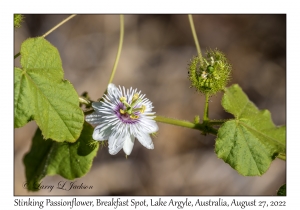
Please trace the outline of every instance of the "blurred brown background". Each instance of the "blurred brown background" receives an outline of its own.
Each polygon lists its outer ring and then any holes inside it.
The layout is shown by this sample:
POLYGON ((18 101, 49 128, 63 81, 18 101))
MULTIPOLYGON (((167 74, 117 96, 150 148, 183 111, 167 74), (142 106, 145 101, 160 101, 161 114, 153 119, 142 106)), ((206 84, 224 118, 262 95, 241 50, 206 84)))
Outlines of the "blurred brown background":
MULTIPOLYGON (((114 156, 109 155, 107 147, 99 150, 90 172, 85 176, 77 180, 76 184, 93 185, 93 190, 76 190, 66 191, 55 189, 51 192, 44 190, 34 193, 22 188, 25 181, 25 171, 22 158, 30 150, 31 140, 37 127, 33 121, 25 126, 15 130, 14 171, 14 195, 275 195, 279 187, 286 182, 286 162, 276 159, 266 174, 260 177, 243 177, 216 156, 214 152, 215 136, 202 136, 199 131, 160 123, 158 135, 154 140, 155 150, 147 150, 137 140, 131 155, 126 159, 123 150, 114 156)), ((187 15, 125 15, 125 34, 123 48, 115 77, 112 83, 127 87, 133 87, 143 91, 155 106, 154 111, 159 115, 192 121, 195 115, 202 117, 204 108, 204 96, 191 89, 187 73, 188 61, 197 54, 187 15)), ((202 52, 210 48, 217 48, 226 54, 233 67, 232 78, 229 85, 237 83, 241 86, 251 100, 261 109, 269 109, 275 125, 286 124, 286 15, 193 15, 195 25, 202 52)), ((66 79, 71 80, 79 95, 86 90, 94 101, 101 97, 107 85, 116 55, 119 41, 119 15, 78 15, 52 33, 47 38, 60 52, 66 79)), ((20 29, 15 29, 15 54, 19 52, 21 43, 28 38, 42 35, 69 15, 25 15, 25 21, 20 29)), ((220 104, 222 94, 220 93, 210 99, 210 118, 214 119, 231 118, 230 114, 225 113, 220 104)), ((56 185, 60 181, 67 181, 58 175, 43 179, 43 185, 56 185)), ((15 65, 19 67, 19 58, 15 60, 15 65)))

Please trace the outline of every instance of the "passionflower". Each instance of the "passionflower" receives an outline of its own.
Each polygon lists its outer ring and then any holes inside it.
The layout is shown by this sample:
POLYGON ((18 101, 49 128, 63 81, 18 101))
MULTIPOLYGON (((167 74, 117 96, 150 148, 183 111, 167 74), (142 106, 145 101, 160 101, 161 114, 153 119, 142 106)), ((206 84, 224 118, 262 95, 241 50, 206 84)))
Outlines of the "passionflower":
POLYGON ((137 92, 137 89, 133 90, 132 88, 125 90, 125 88, 117 88, 114 84, 110 83, 107 89, 107 94, 103 96, 103 101, 91 103, 94 110, 94 112, 86 117, 86 121, 96 126, 93 133, 93 139, 99 141, 108 140, 109 153, 113 155, 117 154, 122 148, 126 155, 130 155, 132 151, 135 139, 136 137, 142 145, 148 149, 154 149, 154 145, 150 136, 150 134, 158 131, 157 123, 153 120, 155 112, 152 112, 153 107, 152 102, 145 98, 145 94, 141 94, 141 91, 137 92))

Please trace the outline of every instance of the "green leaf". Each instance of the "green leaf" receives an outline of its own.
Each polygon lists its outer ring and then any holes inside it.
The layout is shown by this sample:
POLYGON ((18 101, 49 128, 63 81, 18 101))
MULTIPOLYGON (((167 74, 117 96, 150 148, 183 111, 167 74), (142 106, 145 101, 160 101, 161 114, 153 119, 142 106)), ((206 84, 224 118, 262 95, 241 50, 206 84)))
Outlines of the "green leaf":
POLYGON ((285 140, 286 126, 276 127, 272 121, 270 113, 268 110, 259 111, 255 105, 250 101, 246 95, 238 85, 234 85, 225 89, 225 93, 222 100, 222 105, 226 111, 234 115, 236 119, 225 122, 219 129, 216 141, 215 150, 218 157, 222 159, 242 175, 247 176, 263 175, 268 169, 273 159, 274 159, 279 155, 281 157, 285 156, 286 146, 285 140))
POLYGON ((279 189, 277 193, 278 196, 286 196, 286 184, 285 184, 283 185, 279 188, 279 189))
POLYGON ((55 142, 50 139, 46 140, 43 139, 40 129, 37 129, 32 141, 32 145, 29 153, 26 154, 24 158, 25 169, 26 173, 27 187, 28 190, 34 191, 38 190, 39 182, 47 175, 54 175, 58 174, 67 179, 70 180, 84 176, 90 169, 92 165, 92 162, 98 151, 99 145, 94 143, 95 142, 92 138, 93 131, 93 127, 87 123, 84 123, 84 126, 81 135, 78 140, 74 143, 62 142, 55 142))
POLYGON ((82 111, 79 106, 79 102, 78 95, 73 86, 69 81, 63 79, 63 72, 62 65, 59 53, 56 48, 42 37, 32 38, 25 40, 21 47, 21 64, 22 68, 15 68, 14 73, 14 124, 15 128, 21 127, 31 120, 35 120, 37 124, 40 128, 45 139, 51 138, 56 141, 64 141, 75 142, 78 138, 81 132, 84 120, 84 116, 82 111))

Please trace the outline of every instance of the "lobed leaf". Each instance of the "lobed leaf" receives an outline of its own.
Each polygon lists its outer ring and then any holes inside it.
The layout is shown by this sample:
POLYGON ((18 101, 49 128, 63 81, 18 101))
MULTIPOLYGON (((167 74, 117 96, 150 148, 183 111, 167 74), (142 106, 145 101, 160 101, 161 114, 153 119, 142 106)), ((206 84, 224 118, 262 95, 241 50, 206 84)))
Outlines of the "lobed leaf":
POLYGON ((47 139, 50 138, 59 142, 64 141, 75 142, 80 135, 84 120, 84 116, 82 111, 79 106, 79 101, 77 93, 72 84, 68 81, 63 79, 63 72, 62 65, 59 53, 56 48, 43 38, 40 37, 28 39, 22 43, 21 50, 21 64, 22 68, 14 68, 14 124, 15 128, 22 127, 30 121, 34 119, 42 131, 43 136, 47 139))
POLYGON ((92 139, 93 127, 87 123, 84 123, 84 126, 81 135, 78 140, 74 143, 62 142, 55 142, 50 139, 46 140, 43 139, 40 128, 37 130, 32 140, 32 145, 30 151, 25 155, 24 160, 26 175, 27 185, 27 189, 33 191, 38 190, 39 182, 47 175, 54 175, 58 174, 67 179, 70 180, 84 176, 90 169, 92 165, 92 162, 97 153, 100 144, 91 144, 94 140, 92 139))
POLYGON ((238 85, 234 85, 225 89, 225 93, 222 100, 222 105, 226 111, 234 115, 235 119, 225 122, 219 129, 216 141, 215 150, 218 157, 222 159, 241 174, 245 176, 255 176, 264 174, 268 169, 272 161, 278 156, 283 157, 285 156, 286 146, 285 142, 286 126, 276 127, 273 122, 272 123, 270 112, 266 110, 261 111, 250 101, 246 95, 238 85))

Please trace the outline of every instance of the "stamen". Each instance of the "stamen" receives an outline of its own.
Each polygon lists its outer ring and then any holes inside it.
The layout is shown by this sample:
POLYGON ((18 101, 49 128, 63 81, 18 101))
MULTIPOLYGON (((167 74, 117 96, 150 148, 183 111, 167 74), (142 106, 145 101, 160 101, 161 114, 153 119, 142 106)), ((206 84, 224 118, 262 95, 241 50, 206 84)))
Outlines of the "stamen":
POLYGON ((132 106, 128 104, 125 97, 120 97, 120 100, 127 108, 130 107, 132 106))
POLYGON ((128 104, 125 97, 124 96, 120 97, 120 101, 126 106, 126 109, 121 109, 118 111, 122 114, 129 114, 131 119, 137 119, 140 117, 132 113, 139 111, 141 112, 139 113, 144 113, 146 106, 144 105, 140 106, 142 107, 140 108, 133 109, 134 106, 138 103, 142 101, 143 100, 139 98, 139 94, 137 93, 135 93, 132 98, 132 100, 131 104, 128 104))
POLYGON ((125 100, 126 102, 126 98, 124 97, 120 97, 120 101, 123 103, 125 100))
POLYGON ((144 113, 144 112, 146 108, 146 106, 144 105, 142 105, 140 113, 144 113))
POLYGON ((139 99, 139 94, 137 93, 135 93, 132 99, 131 105, 132 107, 136 104, 139 99))
POLYGON ((134 101, 138 99, 139 98, 139 94, 137 93, 135 93, 132 99, 132 101, 134 101))
POLYGON ((139 98, 137 99, 131 103, 131 106, 134 107, 138 102, 143 101, 139 98))
POLYGON ((146 106, 144 105, 142 105, 141 108, 137 108, 132 110, 134 112, 140 111, 140 113, 144 113, 144 112, 146 108, 146 106))
POLYGON ((133 119, 138 119, 140 117, 136 115, 131 114, 133 115, 130 115, 130 118, 133 119))

